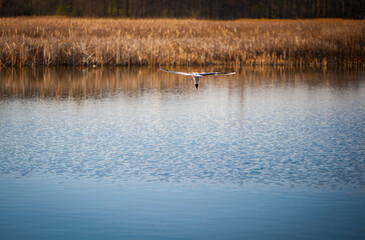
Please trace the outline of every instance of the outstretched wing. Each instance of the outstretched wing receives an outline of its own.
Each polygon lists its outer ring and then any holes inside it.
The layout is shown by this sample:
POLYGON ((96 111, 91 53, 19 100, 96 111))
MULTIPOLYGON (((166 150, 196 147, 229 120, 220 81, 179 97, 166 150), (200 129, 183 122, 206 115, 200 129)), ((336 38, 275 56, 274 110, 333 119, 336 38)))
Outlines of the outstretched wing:
POLYGON ((193 75, 189 73, 179 72, 172 71, 160 68, 161 71, 163 71, 171 73, 178 74, 186 76, 191 76, 193 75))
POLYGON ((212 75, 217 76, 220 75, 234 75, 237 73, 235 72, 211 72, 207 73, 203 72, 204 73, 200 73, 198 74, 203 76, 212 75))

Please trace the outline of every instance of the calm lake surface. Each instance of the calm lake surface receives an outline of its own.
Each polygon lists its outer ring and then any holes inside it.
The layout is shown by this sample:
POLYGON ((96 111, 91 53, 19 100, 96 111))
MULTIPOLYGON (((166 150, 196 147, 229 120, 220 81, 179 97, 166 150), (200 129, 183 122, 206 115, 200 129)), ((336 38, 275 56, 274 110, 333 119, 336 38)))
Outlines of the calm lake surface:
MULTIPOLYGON (((76 68, 0 69, 0 239, 365 239, 365 69, 315 69, 244 67, 235 76, 207 77, 201 80, 200 88, 196 91, 192 79, 162 72, 155 68, 76 68)), ((192 68, 187 71, 226 70, 209 68, 192 68)), ((186 67, 174 70, 186 71, 186 67)))

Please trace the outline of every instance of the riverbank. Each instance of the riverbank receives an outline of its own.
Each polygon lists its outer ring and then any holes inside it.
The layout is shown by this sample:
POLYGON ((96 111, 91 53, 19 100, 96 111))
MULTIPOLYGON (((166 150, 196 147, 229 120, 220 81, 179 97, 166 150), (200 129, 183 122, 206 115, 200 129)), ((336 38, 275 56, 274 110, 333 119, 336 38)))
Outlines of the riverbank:
POLYGON ((82 18, 48 17, 21 17, 17 18, 0 18, 0 65, 4 66, 75 65, 148 65, 152 66, 167 65, 296 65, 365 65, 365 21, 331 19, 321 20, 255 20, 215 21, 186 19, 182 20, 172 19, 104 19, 82 18))

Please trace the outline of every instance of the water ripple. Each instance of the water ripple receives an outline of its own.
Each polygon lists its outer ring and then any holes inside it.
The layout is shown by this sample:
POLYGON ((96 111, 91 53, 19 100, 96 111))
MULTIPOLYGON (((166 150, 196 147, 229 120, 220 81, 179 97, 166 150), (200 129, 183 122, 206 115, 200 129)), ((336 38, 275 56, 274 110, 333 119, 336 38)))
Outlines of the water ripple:
POLYGON ((39 102, 15 100, 1 104, 0 136, 1 153, 0 164, 0 174, 14 174, 20 177, 25 177, 37 174, 76 178, 89 178, 127 183, 132 181, 197 182, 228 184, 240 186, 251 183, 261 183, 293 186, 298 185, 322 187, 346 187, 363 188, 365 184, 365 89, 358 85, 341 89, 323 86, 309 89, 305 86, 279 86, 243 87, 238 85, 234 91, 213 81, 208 81, 200 92, 170 93, 146 93, 137 99, 132 99, 124 95, 100 100, 85 100, 81 102, 44 100, 39 102))

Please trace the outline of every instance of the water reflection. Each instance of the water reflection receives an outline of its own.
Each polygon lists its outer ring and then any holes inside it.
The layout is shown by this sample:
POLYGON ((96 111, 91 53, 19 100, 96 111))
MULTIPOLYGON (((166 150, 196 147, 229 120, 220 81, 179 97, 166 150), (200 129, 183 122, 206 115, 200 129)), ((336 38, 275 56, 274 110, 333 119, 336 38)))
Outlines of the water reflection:
POLYGON ((204 79, 201 89, 197 92, 190 79, 166 74, 150 68, 119 68, 85 69, 67 68, 24 70, 6 69, 1 71, 0 140, 1 149, 0 174, 12 174, 23 177, 39 174, 64 178, 90 178, 116 182, 146 181, 215 183, 242 186, 249 183, 260 183, 293 186, 299 185, 329 187, 346 187, 363 188, 365 184, 365 98, 363 71, 344 70, 260 68, 241 68, 237 77, 204 79), (56 101, 68 97, 73 101, 56 101), (39 102, 31 100, 36 98, 47 99, 39 102), (85 99, 81 104, 73 99, 85 99))
MULTIPOLYGON (((11 68, 4 68, 0 69, 0 81, 1 99, 12 97, 45 99, 43 98, 53 98, 57 99, 62 98, 76 99, 91 98, 105 98, 122 92, 128 96, 136 96, 150 91, 159 92, 163 91, 184 92, 188 90, 192 90, 192 83, 189 78, 181 76, 176 76, 158 71, 158 68, 124 68, 118 67, 96 68, 71 68, 59 67, 57 68, 25 68, 21 69, 11 68)), ((237 77, 221 78, 205 78, 203 82, 213 83, 223 85, 231 90, 242 90, 245 86, 256 87, 267 85, 298 86, 304 84, 310 87, 334 87, 343 88, 360 84, 360 76, 361 69, 346 69, 308 68, 304 69, 300 68, 276 67, 278 68, 264 67, 244 67, 239 69, 237 77)), ((210 67, 206 68, 174 68, 179 71, 217 71, 221 70, 225 71, 228 69, 219 69, 210 67)))

